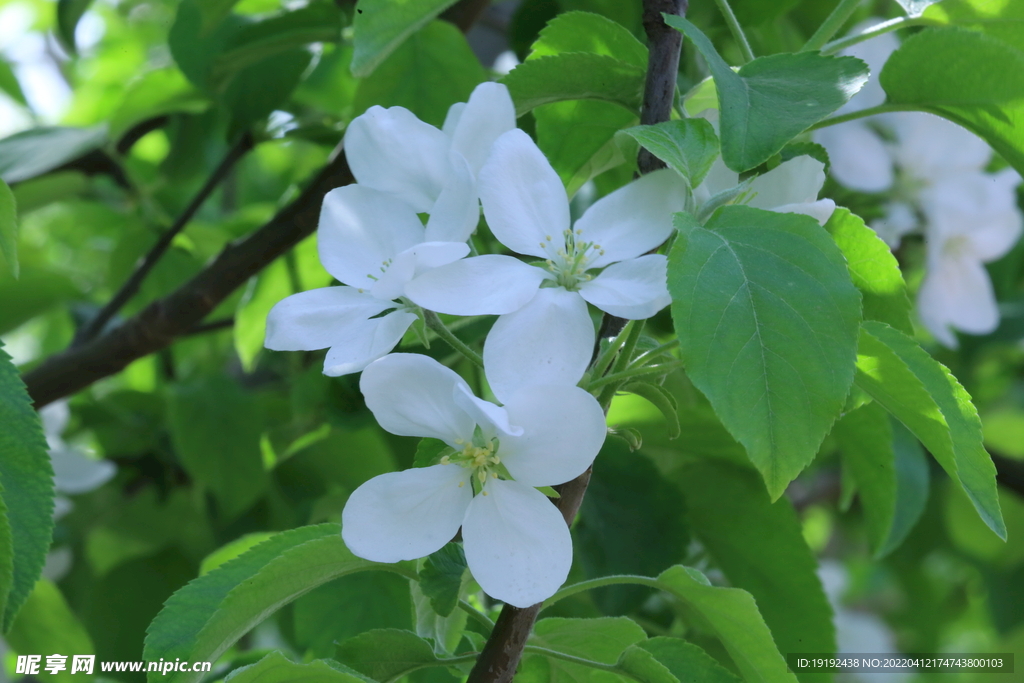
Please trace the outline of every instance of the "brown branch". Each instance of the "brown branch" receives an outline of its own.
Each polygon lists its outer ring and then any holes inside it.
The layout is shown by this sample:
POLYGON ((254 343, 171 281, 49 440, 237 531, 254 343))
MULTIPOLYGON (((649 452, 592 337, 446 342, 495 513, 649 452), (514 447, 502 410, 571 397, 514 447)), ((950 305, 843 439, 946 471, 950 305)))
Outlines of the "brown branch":
POLYGON ((72 348, 49 358, 23 377, 37 408, 81 390, 98 380, 117 373, 133 361, 166 347, 200 323, 217 305, 259 271, 315 231, 324 195, 331 189, 354 182, 343 153, 338 152, 327 164, 299 197, 258 230, 240 241, 228 245, 209 266, 165 298, 156 301, 118 327, 81 346, 72 348))
POLYGON ((159 115, 142 121, 136 124, 126 131, 120 138, 115 146, 117 153, 123 156, 128 153, 135 144, 144 136, 153 131, 164 127, 170 122, 170 115, 159 115))
POLYGON ((193 336, 232 328, 236 320, 232 317, 198 324, 193 327, 182 334, 183 337, 193 336))
MULTIPOLYGON (((650 53, 641 118, 642 124, 653 124, 669 120, 673 104, 682 34, 664 24, 662 12, 683 15, 687 7, 687 0, 644 0, 644 27, 649 39, 650 53)), ((505 604, 489 638, 468 678, 467 683, 511 683, 530 633, 540 610, 540 603, 524 609, 505 604)), ((591 477, 591 469, 559 488, 560 497, 556 503, 567 524, 571 525, 581 504, 591 477)), ((641 174, 664 168, 665 164, 642 148, 637 160, 641 174)), ((614 336, 618 331, 607 333, 617 325, 620 332, 626 320, 605 315, 600 336, 614 336)))
POLYGON ((228 174, 238 160, 253 148, 254 137, 247 131, 229 151, 222 161, 172 226, 162 234, 156 243, 138 264, 134 271, 106 305, 80 329, 72 345, 79 346, 95 338, 111 320, 138 291, 142 283, 170 246, 175 236, 182 231, 212 192, 228 174))

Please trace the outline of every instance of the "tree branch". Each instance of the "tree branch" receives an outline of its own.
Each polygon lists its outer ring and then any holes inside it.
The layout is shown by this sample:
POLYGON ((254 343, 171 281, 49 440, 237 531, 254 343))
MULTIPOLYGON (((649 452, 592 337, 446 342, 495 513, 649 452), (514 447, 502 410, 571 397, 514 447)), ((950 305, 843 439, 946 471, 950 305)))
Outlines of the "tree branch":
POLYGON ((175 236, 182 231, 212 192, 228 174, 238 160, 253 148, 254 137, 247 131, 232 148, 172 226, 162 234, 156 243, 139 263, 128 279, 105 306, 79 330, 72 345, 76 347, 95 338, 107 324, 138 291, 143 281, 170 246, 175 236))
MULTIPOLYGON (((669 120, 674 100, 682 34, 663 23, 662 12, 683 15, 687 7, 687 0, 644 0, 643 24, 649 40, 650 53, 641 118, 641 124, 653 124, 669 120)), ((510 683, 516 671, 528 638, 541 607, 540 603, 524 609, 505 604, 487 642, 468 678, 467 683, 510 683)), ((556 503, 567 524, 571 524, 577 513, 591 477, 591 468, 583 474, 558 488, 561 496, 556 503)), ((641 149, 638 158, 638 165, 641 175, 667 166, 645 149, 641 149)), ((606 315, 602 324, 601 336, 615 336, 625 324, 625 320, 606 315), (617 324, 617 330, 609 332, 617 324)))

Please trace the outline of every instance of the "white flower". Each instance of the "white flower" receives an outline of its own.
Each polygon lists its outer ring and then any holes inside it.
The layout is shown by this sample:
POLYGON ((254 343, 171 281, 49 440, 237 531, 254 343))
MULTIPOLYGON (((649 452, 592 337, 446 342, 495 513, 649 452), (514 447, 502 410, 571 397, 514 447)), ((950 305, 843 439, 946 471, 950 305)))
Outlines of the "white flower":
POLYGON ((495 83, 483 83, 476 87, 467 103, 452 104, 441 131, 420 120, 410 111, 401 107, 372 107, 352 122, 346 131, 344 142, 348 163, 359 184, 395 195, 413 207, 416 212, 431 214, 426 231, 426 241, 466 241, 476 226, 479 218, 476 177, 494 141, 503 133, 515 127, 515 109, 506 86, 495 83))
POLYGON ((595 202, 574 225, 570 225, 569 202, 563 184, 542 153, 524 132, 515 129, 500 136, 479 175, 479 189, 485 217, 495 237, 514 252, 546 259, 546 267, 531 266, 509 256, 492 255, 470 258, 435 270, 411 282, 406 290, 411 300, 428 309, 456 315, 501 314, 484 343, 484 358, 493 392, 504 402, 521 386, 549 382, 576 384, 590 362, 594 339, 594 327, 587 310, 587 302, 615 316, 630 319, 647 319, 670 302, 666 283, 667 257, 646 253, 662 244, 672 232, 672 214, 684 208, 685 191, 682 179, 669 169, 649 174, 595 202), (603 269, 597 276, 587 271, 603 269))
POLYGON ((406 284, 417 275, 439 265, 450 263, 467 255, 470 247, 463 242, 427 241, 426 231, 414 209, 391 195, 360 185, 350 185, 330 191, 324 199, 318 231, 318 249, 321 262, 329 273, 345 285, 311 290, 290 296, 274 306, 267 318, 266 347, 275 350, 314 350, 329 348, 324 365, 324 375, 335 376, 358 372, 371 362, 391 351, 417 317, 406 302, 395 301, 404 297, 406 284))
POLYGON ((342 512, 342 535, 351 552, 371 561, 390 562, 420 558, 435 552, 452 539, 461 527, 468 565, 480 586, 493 597, 523 608, 550 597, 565 580, 571 563, 572 549, 568 528, 556 506, 533 487, 555 485, 571 480, 586 470, 602 445, 606 431, 603 412, 595 399, 579 387, 554 384, 524 387, 501 407, 475 397, 464 380, 451 370, 423 355, 394 353, 367 366, 359 383, 369 408, 384 429, 398 435, 428 437, 444 441, 453 451, 436 465, 377 476, 355 489, 342 512))
MULTIPOLYGON (((816 132, 816 140, 829 151, 833 174, 842 185, 865 192, 891 192, 894 198, 887 205, 885 218, 871 222, 874 229, 894 249, 905 235, 923 227, 927 251, 926 275, 918 294, 918 311, 922 322, 942 345, 953 348, 958 345, 953 329, 983 335, 998 328, 999 314, 992 285, 983 263, 998 259, 1011 249, 1021 234, 1022 216, 1016 203, 1015 189, 1022 179, 1011 168, 994 175, 984 172, 992 153, 988 145, 974 134, 945 119, 922 112, 897 112, 841 124, 816 132), (888 143, 876 129, 884 129, 893 139, 888 143)), ((876 75, 899 43, 893 34, 884 34, 845 51, 868 62, 872 72, 872 81, 839 112, 868 108, 884 102, 885 97, 876 75)), ((854 32, 868 27, 862 24, 854 32)))

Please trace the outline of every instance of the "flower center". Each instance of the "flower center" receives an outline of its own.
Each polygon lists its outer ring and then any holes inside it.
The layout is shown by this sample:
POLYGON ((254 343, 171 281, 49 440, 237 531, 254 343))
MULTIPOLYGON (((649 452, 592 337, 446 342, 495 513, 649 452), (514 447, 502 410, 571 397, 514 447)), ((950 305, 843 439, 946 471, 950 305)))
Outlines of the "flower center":
MULTIPOLYGON (((601 246, 593 242, 587 242, 582 239, 582 230, 577 229, 576 231, 568 230, 563 231, 563 246, 557 250, 555 258, 546 260, 547 269, 554 274, 558 285, 569 291, 577 291, 580 283, 591 280, 592 276, 586 273, 588 264, 597 257, 605 254, 601 246)), ((551 236, 546 236, 546 240, 540 243, 541 248, 549 252, 553 240, 551 236)))
POLYGON ((488 479, 499 479, 499 474, 504 474, 505 470, 498 455, 499 443, 496 438, 485 443, 480 439, 475 438, 473 443, 467 443, 460 439, 455 441, 456 445, 462 446, 462 450, 442 457, 439 462, 443 464, 457 464, 472 471, 474 489, 482 491, 483 495, 487 495, 483 488, 488 479))

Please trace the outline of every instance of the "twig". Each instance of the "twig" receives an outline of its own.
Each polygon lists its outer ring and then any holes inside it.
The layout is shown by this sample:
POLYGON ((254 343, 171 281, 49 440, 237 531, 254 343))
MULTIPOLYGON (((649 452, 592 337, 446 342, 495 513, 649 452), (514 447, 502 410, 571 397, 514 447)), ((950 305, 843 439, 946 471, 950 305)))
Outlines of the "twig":
POLYGON ((193 327, 182 334, 183 337, 198 335, 231 328, 235 325, 235 319, 232 317, 198 324, 193 327))
POLYGON ((131 149, 142 137, 155 130, 165 127, 170 120, 170 115, 161 115, 146 119, 136 124, 126 131, 120 138, 116 144, 115 148, 118 154, 123 155, 127 154, 131 149))
MULTIPOLYGON (((716 1, 729 29, 740 48, 745 63, 753 61, 755 57, 748 40, 736 16, 727 0, 716 0, 716 1)), ((852 0, 858 2, 861 0, 852 0)))
MULTIPOLYGON (((649 39, 650 52, 641 119, 641 124, 653 124, 669 120, 674 99, 682 37, 679 32, 667 26, 662 19, 662 12, 683 15, 687 8, 687 0, 644 0, 643 24, 649 39)), ((467 683, 510 683, 516 671, 529 635, 542 605, 520 608, 506 604, 502 609, 491 635, 467 679, 467 683)), ((555 503, 569 525, 575 518, 591 477, 589 468, 585 473, 559 487, 560 498, 555 503)), ((666 167, 664 163, 642 148, 637 160, 641 174, 666 167)), ((605 336, 616 336, 627 321, 606 315, 602 327, 603 336, 610 320, 620 321, 618 330, 605 336)))
POLYGON ((163 233, 155 244, 139 263, 128 279, 105 306, 87 323, 81 328, 72 345, 79 346, 95 338, 107 324, 138 291, 143 281, 170 246, 175 236, 181 232, 212 192, 228 174, 236 162, 254 146, 254 137, 247 131, 231 149, 203 186, 171 227, 163 233))

